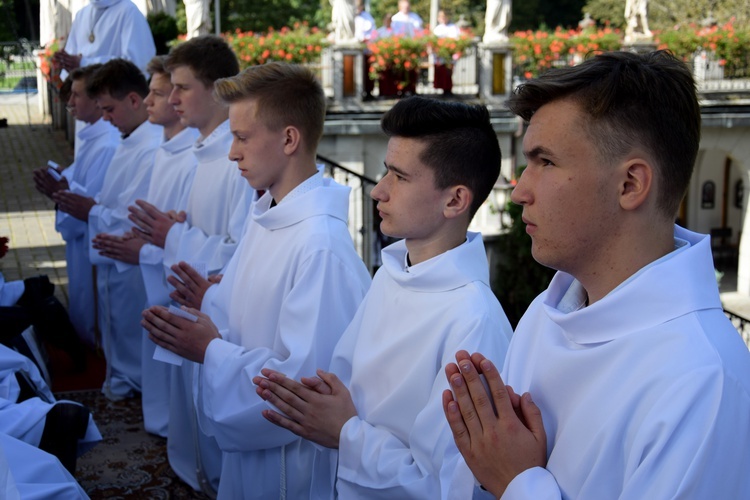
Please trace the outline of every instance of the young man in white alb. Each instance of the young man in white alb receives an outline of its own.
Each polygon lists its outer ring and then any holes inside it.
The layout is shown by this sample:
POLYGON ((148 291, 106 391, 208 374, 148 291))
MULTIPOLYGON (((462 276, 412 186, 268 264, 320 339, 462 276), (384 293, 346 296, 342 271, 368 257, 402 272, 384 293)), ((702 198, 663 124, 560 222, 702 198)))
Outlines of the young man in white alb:
MULTIPOLYGON (((149 84, 150 91, 145 100, 149 122, 163 126, 163 141, 155 156, 153 170, 147 196, 150 203, 162 210, 174 209, 192 184, 196 163, 192 147, 198 136, 198 131, 182 124, 179 116, 168 101, 172 88, 169 73, 164 66, 165 56, 157 56, 149 62, 147 69, 151 77, 149 84)), ((153 305, 168 305, 170 301, 163 260, 163 249, 151 244, 132 231, 122 236, 100 234, 94 240, 93 245, 104 256, 129 264, 139 266, 143 278, 147 299, 145 307, 153 305)), ((144 334, 142 341, 142 383, 141 392, 145 430, 167 438, 169 407, 170 366, 153 359, 155 346, 144 334)))
MULTIPOLYGON (((107 171, 100 193, 94 198, 65 191, 56 193, 54 197, 59 209, 87 222, 90 239, 101 233, 120 235, 131 230, 127 207, 137 199, 147 196, 155 154, 161 143, 163 127, 149 123, 145 98, 148 94, 148 85, 140 70, 131 62, 123 59, 113 59, 102 66, 87 84, 87 92, 95 99, 105 118, 119 129, 123 136, 107 171)), ((109 398, 115 400, 133 396, 141 390, 141 329, 139 325, 140 310, 146 298, 141 274, 138 268, 100 255, 98 250, 89 246, 89 257, 96 267, 99 327, 107 363, 107 373, 102 392, 109 398)))
POLYGON ((545 291, 532 303, 517 326, 500 376, 489 354, 461 352, 446 372, 453 390, 444 394, 445 411, 457 444, 479 482, 496 498, 656 499, 669 498, 750 498, 750 433, 750 352, 722 310, 713 267, 710 238, 674 225, 675 216, 688 185, 699 147, 701 117, 691 70, 668 52, 641 53, 617 52, 599 54, 577 66, 551 71, 519 87, 508 103, 511 111, 528 121, 523 150, 528 162, 511 197, 521 205, 535 260, 558 271, 545 291), (497 412, 493 412, 478 373, 486 377, 497 412))
POLYGON ((381 230, 387 235, 404 239, 382 250, 382 264, 363 303, 336 347, 328 372, 318 369, 317 376, 296 382, 281 371, 266 369, 254 381, 258 386, 258 394, 281 411, 264 410, 263 415, 270 421, 324 447, 316 454, 312 498, 470 498, 474 489, 474 478, 459 454, 442 413, 441 393, 447 386, 442 372, 457 349, 485 349, 502 359, 512 330, 489 285, 489 268, 481 234, 466 232, 472 217, 489 194, 500 172, 500 148, 486 108, 414 97, 401 101, 383 116, 381 125, 389 140, 385 161, 387 173, 371 193, 382 219, 381 230))
MULTIPOLYGON (((34 171, 34 179, 38 190, 49 196, 61 189, 72 190, 78 194, 94 197, 100 192, 109 165, 120 142, 120 132, 108 121, 103 119, 95 100, 87 95, 86 88, 87 82, 102 65, 97 64, 74 69, 70 74, 71 86, 67 109, 76 119, 86 124, 77 134, 78 144, 74 163, 62 171, 63 180, 55 181, 46 167, 34 171)), ((69 282, 68 291, 68 310, 70 319, 82 341, 92 349, 98 343, 95 307, 95 287, 92 265, 88 255, 89 236, 88 223, 59 210, 56 214, 56 228, 66 242, 66 263, 69 282)))
POLYGON ((249 68, 237 76, 215 82, 217 95, 229 105, 229 117, 234 139, 230 155, 238 164, 243 176, 253 188, 266 190, 264 195, 253 205, 239 248, 225 269, 222 282, 209 288, 202 300, 201 311, 187 309, 200 317, 195 323, 168 313, 164 308, 152 308, 144 312, 144 324, 157 344, 200 364, 197 400, 200 427, 215 438, 224 452, 219 498, 274 499, 285 493, 288 498, 303 498, 309 494, 314 446, 267 422, 259 413, 266 404, 255 392, 251 378, 265 367, 301 374, 328 362, 334 345, 353 316, 370 282, 369 274, 354 249, 347 225, 349 189, 323 177, 316 167, 315 152, 323 130, 326 98, 314 74, 304 67, 277 62, 249 68))
MULTIPOLYGON (((161 209, 141 199, 131 209, 131 220, 137 225, 136 232, 154 245, 164 249, 163 262, 170 285, 178 288, 171 293, 171 298, 179 303, 185 303, 183 282, 194 279, 208 287, 206 276, 197 275, 190 265, 203 264, 207 275, 215 275, 226 265, 237 247, 251 202, 256 194, 241 176, 236 163, 228 157, 232 139, 229 126, 227 105, 214 99, 214 81, 239 73, 238 59, 226 42, 217 36, 199 36, 174 47, 165 61, 173 86, 169 100, 184 125, 198 130, 201 135, 191 150, 198 164, 191 185, 176 205, 161 209)), ((202 433, 196 422, 192 381, 195 364, 185 360, 181 366, 172 366, 170 370, 168 458, 172 467, 178 475, 195 489, 215 491, 218 485, 221 468, 221 453, 214 439, 202 433)), ((146 337, 147 344, 154 343, 146 337)))

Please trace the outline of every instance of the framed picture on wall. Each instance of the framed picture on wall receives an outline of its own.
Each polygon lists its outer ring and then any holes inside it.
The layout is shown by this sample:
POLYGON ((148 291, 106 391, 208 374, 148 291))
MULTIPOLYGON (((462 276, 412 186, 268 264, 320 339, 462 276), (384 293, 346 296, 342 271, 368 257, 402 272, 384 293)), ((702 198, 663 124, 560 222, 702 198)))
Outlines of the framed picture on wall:
POLYGON ((701 200, 702 198, 701 207, 703 209, 713 209, 715 206, 715 183, 712 181, 707 181, 703 183, 701 193, 701 200))

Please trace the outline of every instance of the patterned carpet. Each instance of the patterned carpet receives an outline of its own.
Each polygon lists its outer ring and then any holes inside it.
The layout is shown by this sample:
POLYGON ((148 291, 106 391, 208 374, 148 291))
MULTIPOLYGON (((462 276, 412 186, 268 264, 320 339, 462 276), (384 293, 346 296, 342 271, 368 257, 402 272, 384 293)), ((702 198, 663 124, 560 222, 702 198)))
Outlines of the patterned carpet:
POLYGON ((166 440, 146 433, 143 427, 140 397, 113 403, 107 399, 98 390, 55 393, 57 398, 80 402, 91 410, 95 421, 103 437, 103 441, 77 460, 76 478, 92 499, 206 499, 210 497, 194 490, 179 479, 169 466, 166 453, 166 440))

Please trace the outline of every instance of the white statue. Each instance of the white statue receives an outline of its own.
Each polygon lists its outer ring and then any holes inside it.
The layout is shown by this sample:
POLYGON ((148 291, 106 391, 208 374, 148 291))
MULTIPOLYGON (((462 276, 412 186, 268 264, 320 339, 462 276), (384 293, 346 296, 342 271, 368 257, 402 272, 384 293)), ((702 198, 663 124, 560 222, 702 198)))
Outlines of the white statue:
POLYGON ((627 0, 625 8, 626 29, 625 32, 625 43, 631 43, 640 40, 648 40, 652 38, 652 34, 649 29, 647 16, 648 10, 648 0, 627 0))
POLYGON ((484 43, 499 42, 504 42, 508 40, 508 30, 511 19, 511 0, 488 0, 487 3, 485 17, 485 31, 483 39, 484 43))
POLYGON ((355 9, 353 0, 329 0, 332 7, 332 22, 334 33, 334 41, 337 43, 348 43, 356 41, 355 34, 355 9))
POLYGON ((182 0, 185 6, 185 10, 187 22, 187 38, 189 39, 210 33, 212 24, 209 7, 211 2, 202 0, 182 0))

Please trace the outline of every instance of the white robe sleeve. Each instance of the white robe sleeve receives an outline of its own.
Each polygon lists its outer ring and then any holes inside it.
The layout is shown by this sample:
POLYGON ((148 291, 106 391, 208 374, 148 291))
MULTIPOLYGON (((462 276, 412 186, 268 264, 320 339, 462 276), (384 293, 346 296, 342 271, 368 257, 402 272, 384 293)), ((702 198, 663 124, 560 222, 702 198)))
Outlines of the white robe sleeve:
MULTIPOLYGON (((205 433, 215 437, 221 449, 226 452, 248 451, 280 447, 299 439, 296 435, 269 422, 261 415, 261 411, 270 407, 256 393, 252 378, 259 374, 262 368, 271 368, 297 380, 301 377, 314 375, 316 368, 325 367, 334 345, 354 314, 364 293, 357 280, 349 278, 352 270, 334 254, 327 250, 318 250, 301 265, 295 277, 293 287, 286 296, 280 310, 276 336, 273 347, 258 347, 250 350, 220 339, 213 340, 209 345, 201 371, 198 399, 200 425, 205 433)), ((252 323, 241 326, 252 332, 252 323)))
POLYGON ((197 262, 206 262, 206 268, 209 274, 214 274, 223 268, 234 254, 242 234, 254 193, 242 178, 240 182, 234 183, 232 192, 230 193, 232 210, 226 234, 209 235, 200 228, 186 222, 173 224, 168 233, 165 242, 164 264, 168 267, 178 263, 182 260, 197 262))
MULTIPOLYGON (((147 153, 137 160, 148 163, 137 172, 135 177, 117 197, 117 201, 111 206, 103 206, 96 197, 97 204, 93 206, 89 213, 88 221, 89 229, 89 235, 92 239, 97 235, 103 233, 119 235, 131 229, 133 225, 128 218, 128 207, 135 204, 136 199, 146 199, 152 170, 155 151, 147 153)), ((104 264, 115 265, 119 262, 126 267, 131 266, 101 255, 94 249, 90 239, 89 243, 89 257, 93 265, 100 265, 104 264)))
POLYGON ((467 324, 461 335, 452 335, 445 343, 439 369, 433 383, 428 404, 420 411, 415 421, 406 443, 387 429, 374 426, 356 416, 350 419, 341 430, 338 454, 337 491, 342 498, 423 499, 471 499, 475 489, 474 477, 455 446, 451 430, 445 418, 442 406, 442 391, 449 388, 444 372, 444 366, 455 361, 453 353, 462 349, 472 352, 496 353, 503 357, 507 348, 507 341, 498 320, 485 316, 465 319, 471 324, 467 324))

